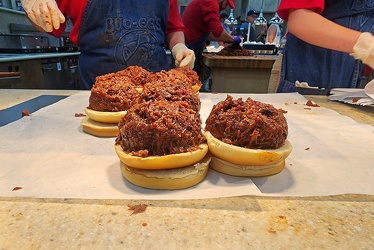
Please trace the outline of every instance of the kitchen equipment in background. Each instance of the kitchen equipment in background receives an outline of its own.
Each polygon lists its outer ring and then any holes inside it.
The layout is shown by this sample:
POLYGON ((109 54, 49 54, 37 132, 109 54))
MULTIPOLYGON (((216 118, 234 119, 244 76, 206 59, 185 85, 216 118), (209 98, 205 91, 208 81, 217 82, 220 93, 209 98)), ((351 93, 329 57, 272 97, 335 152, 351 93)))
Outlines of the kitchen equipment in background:
POLYGON ((228 18, 224 21, 225 24, 230 25, 236 25, 237 23, 237 19, 235 19, 233 9, 230 9, 230 13, 228 18))
POLYGON ((67 82, 67 89, 80 89, 79 85, 80 85, 79 69, 78 64, 78 57, 71 57, 67 58, 67 69, 65 73, 67 82))
POLYGON ((79 89, 79 81, 78 60, 78 56, 73 56, 71 57, 61 57, 46 59, 42 59, 42 69, 44 77, 44 84, 43 88, 48 89, 79 89))
MULTIPOLYGON (((271 24, 282 24, 283 22, 283 20, 278 16, 277 11, 276 9, 274 16, 269 20, 270 25, 271 24)), ((277 7, 278 5, 277 9, 279 6, 279 0, 278 0, 278 4, 277 7)))
POLYGON ((4 34, 0 34, 0 52, 5 53, 29 53, 42 52, 47 48, 49 47, 49 43, 48 38, 43 36, 23 35, 4 34))
POLYGON ((44 77, 44 84, 43 88, 48 89, 65 89, 66 82, 66 78, 64 73, 66 69, 62 68, 64 67, 63 61, 59 58, 52 58, 50 59, 43 59, 42 62, 42 69, 44 77))
MULTIPOLYGON (((79 47, 72 43, 69 37, 69 32, 64 32, 61 37, 55 37, 49 34, 38 31, 34 26, 30 25, 20 24, 14 23, 10 23, 9 28, 11 32, 11 35, 16 36, 25 36, 44 37, 44 47, 39 49, 38 51, 31 51, 26 53, 41 52, 69 52, 78 51, 79 47)), ((71 19, 67 19, 67 21, 69 20, 71 19)), ((69 22, 68 21, 67 26, 69 22)))
POLYGON ((273 44, 252 43, 243 43, 243 48, 249 50, 254 54, 261 54, 276 55, 278 51, 278 48, 273 44))
POLYGON ((21 0, 10 0, 11 4, 11 8, 14 10, 18 10, 18 11, 22 9, 22 5, 21 0))
POLYGON ((20 84, 20 73, 18 72, 0 72, 0 88, 11 88, 20 84))
POLYGON ((264 1, 262 0, 262 5, 260 13, 258 17, 254 20, 254 24, 257 25, 267 25, 267 21, 264 17, 263 12, 264 5, 264 1))

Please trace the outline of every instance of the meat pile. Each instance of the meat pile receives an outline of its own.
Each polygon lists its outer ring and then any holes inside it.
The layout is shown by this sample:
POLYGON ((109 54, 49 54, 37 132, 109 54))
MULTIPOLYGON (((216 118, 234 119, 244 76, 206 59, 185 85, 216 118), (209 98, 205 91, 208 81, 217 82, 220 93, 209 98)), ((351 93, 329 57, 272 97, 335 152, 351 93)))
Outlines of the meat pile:
POLYGON ((276 149, 282 146, 287 138, 288 132, 288 127, 286 119, 284 116, 285 111, 281 109, 276 109, 274 106, 253 100, 249 98, 245 101, 240 98, 234 101, 231 96, 227 96, 227 98, 214 106, 206 121, 206 125, 205 130, 209 131, 214 137, 226 143, 246 148, 263 149, 276 149))
POLYGON ((184 101, 153 100, 134 105, 127 113, 119 123, 120 133, 116 140, 116 144, 120 144, 126 153, 141 157, 154 156, 158 156, 195 151, 201 143, 206 140, 202 133, 201 120, 200 114, 194 110, 190 104, 184 101))
POLYGON ((237 43, 232 43, 234 44, 231 44, 222 49, 221 51, 217 52, 217 55, 224 56, 251 56, 254 54, 248 50, 245 49, 237 43))
POLYGON ((205 142, 205 138, 202 133, 202 123, 200 113, 201 102, 198 96, 198 91, 193 88, 193 86, 202 86, 196 73, 187 67, 152 73, 141 71, 138 67, 134 66, 128 71, 135 71, 132 77, 120 78, 127 74, 121 71, 105 77, 100 77, 96 82, 94 88, 96 97, 92 98, 92 92, 90 99, 90 106, 108 107, 112 99, 116 100, 112 106, 118 109, 126 106, 127 113, 121 120, 118 125, 120 132, 116 139, 116 144, 121 146, 126 153, 139 157, 158 156, 195 151, 201 143, 205 142), (134 89, 135 91, 131 94, 123 93, 134 89), (92 103, 98 101, 104 102, 104 104, 92 103), (122 88, 117 86, 123 84, 122 88), (103 97, 98 98, 99 94, 103 97))
POLYGON ((164 95, 177 90, 171 90, 179 87, 170 85, 177 83, 182 84, 185 86, 191 86, 195 85, 201 87, 201 83, 196 72, 186 67, 153 73, 146 70, 139 66, 130 66, 124 70, 99 76, 97 78, 91 90, 91 94, 89 98, 89 104, 88 108, 98 111, 103 111, 114 112, 127 110, 136 103, 140 103, 145 98, 153 98, 145 96, 150 92, 146 92, 142 94, 145 85, 150 85, 154 83, 166 82, 169 86, 169 89, 165 89, 164 95))

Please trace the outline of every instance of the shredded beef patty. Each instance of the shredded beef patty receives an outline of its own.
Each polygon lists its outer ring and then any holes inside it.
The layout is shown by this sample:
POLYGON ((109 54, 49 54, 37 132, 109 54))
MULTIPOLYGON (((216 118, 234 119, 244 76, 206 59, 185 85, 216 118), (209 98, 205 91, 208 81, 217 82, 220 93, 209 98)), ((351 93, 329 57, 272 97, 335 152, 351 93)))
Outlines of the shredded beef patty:
POLYGON ((104 81, 96 82, 93 86, 91 90, 91 94, 89 98, 89 108, 98 111, 107 111, 111 112, 124 111, 128 109, 133 105, 141 101, 141 95, 135 86, 132 85, 130 78, 125 77, 121 77, 121 81, 114 77, 104 81))
POLYGON ((152 76, 153 74, 152 72, 148 71, 140 66, 130 66, 125 69, 116 73, 117 76, 120 77, 126 77, 130 78, 134 86, 140 87, 145 84, 148 80, 148 78, 152 76))
POLYGON ((95 83, 92 88, 89 100, 89 108, 98 111, 107 111, 111 112, 124 111, 128 109, 133 105, 140 102, 141 96, 138 89, 143 86, 148 79, 153 73, 146 70, 138 66, 129 66, 124 70, 103 75, 96 77, 95 83))
POLYGON ((155 82, 145 84, 143 90, 142 95, 143 101, 156 100, 181 101, 185 101, 189 103, 194 111, 198 112, 201 106, 201 102, 199 98, 197 93, 192 89, 189 83, 178 82, 180 81, 174 79, 176 78, 164 76, 163 80, 158 80, 155 82))
POLYGON ((240 98, 235 100, 229 95, 225 100, 220 102, 215 105, 206 121, 206 125, 205 130, 210 132, 216 138, 226 143, 246 148, 263 149, 275 149, 281 147, 287 138, 288 132, 288 127, 286 119, 284 116, 284 111, 280 109, 276 109, 274 106, 253 100, 249 97, 245 102, 240 98))
POLYGON ((203 85, 199 79, 199 77, 195 71, 186 66, 187 67, 174 68, 169 70, 169 75, 176 77, 178 77, 179 74, 181 74, 185 75, 188 82, 189 82, 191 86, 196 85, 197 85, 200 87, 203 85))
POLYGON ((202 131, 200 114, 192 109, 191 105, 186 102, 180 101, 171 102, 164 100, 159 101, 149 101, 134 105, 121 120, 118 125, 120 131, 115 143, 121 145, 124 151, 133 155, 141 157, 166 155, 193 151, 197 149, 200 144, 205 141, 202 131))

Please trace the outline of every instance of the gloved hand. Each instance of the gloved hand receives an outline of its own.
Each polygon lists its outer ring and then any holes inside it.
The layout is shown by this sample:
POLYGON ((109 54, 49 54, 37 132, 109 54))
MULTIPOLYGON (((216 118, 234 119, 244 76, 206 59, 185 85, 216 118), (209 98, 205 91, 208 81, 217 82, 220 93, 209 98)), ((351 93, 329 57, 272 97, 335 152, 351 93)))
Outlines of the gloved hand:
POLYGON ((371 33, 367 32, 363 32, 359 37, 356 43, 353 48, 353 53, 349 54, 352 56, 356 59, 360 60, 365 64, 374 69, 374 37, 371 33))
POLYGON ((241 38, 238 36, 234 36, 234 40, 233 43, 241 43, 241 38))
POLYGON ((57 30, 60 26, 60 24, 65 22, 65 18, 59 9, 55 0, 21 0, 22 5, 26 12, 28 17, 35 25, 39 27, 46 32, 52 32, 53 28, 57 30))
POLYGON ((191 50, 187 48, 184 44, 180 43, 177 43, 172 49, 172 54, 175 60, 175 64, 178 68, 179 67, 187 66, 192 69, 194 67, 195 57, 194 51, 191 50))

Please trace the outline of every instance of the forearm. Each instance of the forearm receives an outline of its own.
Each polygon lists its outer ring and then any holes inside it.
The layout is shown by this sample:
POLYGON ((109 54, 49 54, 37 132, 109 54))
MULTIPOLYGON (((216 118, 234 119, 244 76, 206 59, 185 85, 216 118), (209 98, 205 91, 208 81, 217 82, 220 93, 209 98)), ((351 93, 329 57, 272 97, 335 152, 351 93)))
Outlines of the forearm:
POLYGON ((265 35, 265 33, 261 32, 257 37, 257 41, 260 41, 265 35))
POLYGON ((185 44, 185 40, 184 33, 181 31, 176 31, 171 33, 166 36, 166 41, 168 46, 171 51, 172 49, 176 44, 180 43, 185 44))
POLYGON ((291 10, 289 15, 288 26, 288 31, 302 40, 311 44, 325 48, 351 53, 353 52, 353 47, 361 33, 361 32, 350 29, 337 24, 323 17, 317 13, 313 11, 304 9, 298 9, 296 10, 291 10))
POLYGON ((216 41, 232 43, 234 41, 234 37, 229 34, 226 30, 225 31, 224 29, 219 37, 215 37, 212 33, 209 34, 208 39, 208 40, 212 41, 216 41))

